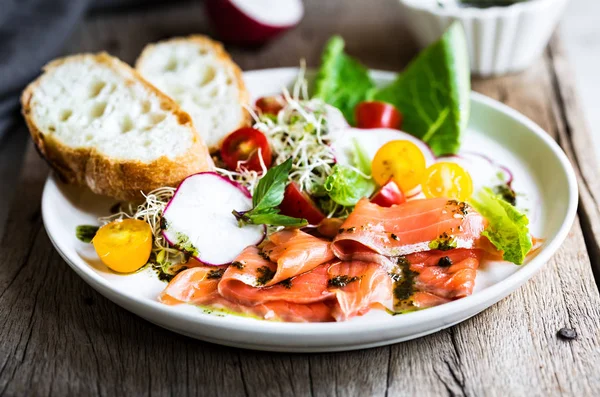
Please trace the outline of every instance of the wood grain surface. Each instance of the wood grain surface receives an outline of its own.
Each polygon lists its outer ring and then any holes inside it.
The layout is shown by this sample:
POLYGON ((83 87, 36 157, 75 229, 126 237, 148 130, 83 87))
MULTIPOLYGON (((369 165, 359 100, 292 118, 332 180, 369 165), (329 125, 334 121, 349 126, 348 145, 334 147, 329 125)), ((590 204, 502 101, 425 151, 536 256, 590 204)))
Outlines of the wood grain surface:
MULTIPOLYGON (((600 298, 591 267, 598 269, 600 233, 600 183, 597 164, 574 90, 571 75, 559 38, 555 36, 543 58, 524 73, 473 82, 473 89, 516 108, 544 128, 566 151, 577 170, 581 192, 579 215, 562 247, 542 271, 517 291, 482 313, 454 327, 420 339, 385 347, 351 352, 324 354, 288 354, 257 352, 218 346, 184 337, 150 324, 103 298, 74 274, 53 248, 43 228, 40 215, 40 197, 48 169, 29 144, 21 168, 19 152, 25 143, 22 127, 11 140, 10 160, 0 153, 0 174, 3 194, 0 200, 1 259, 0 287, 0 395, 112 396, 123 395, 227 396, 378 396, 439 395, 464 396, 546 396, 551 395, 600 396, 600 298), (560 340, 555 333, 564 326, 577 329, 578 339, 571 341, 560 340)), ((305 1, 307 13, 300 27, 261 48, 227 48, 243 69, 297 65, 302 56, 310 66, 316 66, 321 46, 331 34, 340 33, 347 39, 348 51, 373 68, 400 70, 416 52, 394 0, 305 1)), ((147 42, 176 35, 211 32, 199 3, 178 2, 174 5, 91 15, 79 28, 64 52, 107 50, 131 63, 147 42)))

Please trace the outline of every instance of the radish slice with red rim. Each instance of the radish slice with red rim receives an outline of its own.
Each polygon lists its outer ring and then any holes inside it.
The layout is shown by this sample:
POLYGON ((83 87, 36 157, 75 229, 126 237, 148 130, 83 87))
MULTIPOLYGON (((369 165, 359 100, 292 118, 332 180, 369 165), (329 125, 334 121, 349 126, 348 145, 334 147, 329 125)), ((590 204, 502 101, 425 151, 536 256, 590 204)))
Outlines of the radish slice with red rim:
POLYGON ((163 235, 171 245, 182 251, 187 253, 204 264, 217 266, 229 263, 247 246, 259 244, 263 239, 266 231, 264 225, 248 225, 240 227, 231 210, 244 211, 250 210, 252 206, 252 200, 248 191, 240 185, 213 172, 204 172, 187 177, 178 187, 173 197, 167 205, 163 213, 163 235))

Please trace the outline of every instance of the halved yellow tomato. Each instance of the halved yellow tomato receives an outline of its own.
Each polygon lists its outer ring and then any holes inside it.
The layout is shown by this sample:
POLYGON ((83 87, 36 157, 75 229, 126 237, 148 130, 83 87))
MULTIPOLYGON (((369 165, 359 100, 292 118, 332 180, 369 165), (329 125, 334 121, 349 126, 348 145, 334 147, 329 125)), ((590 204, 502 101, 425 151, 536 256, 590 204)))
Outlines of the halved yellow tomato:
POLYGON ((152 232, 149 224, 143 221, 135 219, 124 219, 122 220, 116 220, 101 227, 93 238, 92 243, 98 255, 103 263, 111 269, 117 272, 124 273, 129 273, 137 270, 145 264, 149 259, 152 247, 152 232))
POLYGON ((449 162, 438 162, 427 168, 422 185, 423 194, 428 198, 444 197, 456 199, 462 201, 468 200, 471 196, 473 192, 473 184, 470 174, 458 164, 449 162))
POLYGON ((399 186, 402 191, 406 193, 421 183, 426 166, 426 161, 424 156, 418 146, 411 142, 406 140, 397 140, 388 142, 377 151, 372 163, 372 176, 378 185, 383 186, 391 179, 399 186))

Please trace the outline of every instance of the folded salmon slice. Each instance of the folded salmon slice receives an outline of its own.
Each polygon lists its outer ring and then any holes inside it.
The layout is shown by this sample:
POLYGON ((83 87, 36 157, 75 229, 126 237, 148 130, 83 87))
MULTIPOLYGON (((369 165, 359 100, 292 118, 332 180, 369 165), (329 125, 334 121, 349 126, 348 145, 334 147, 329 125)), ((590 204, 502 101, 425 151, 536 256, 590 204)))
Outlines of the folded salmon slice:
POLYGON ((328 281, 330 287, 330 291, 334 291, 337 302, 333 309, 332 313, 337 321, 345 321, 352 317, 365 314, 372 308, 382 308, 391 307, 392 299, 392 281, 386 270, 376 263, 371 263, 356 261, 349 262, 340 262, 330 265, 327 272, 329 276, 328 281))
POLYGON ((264 287, 254 287, 244 282, 246 275, 250 279, 255 278, 255 269, 266 266, 274 269, 275 265, 260 256, 256 247, 249 247, 239 256, 244 258, 245 266, 232 265, 226 270, 212 267, 200 266, 187 269, 177 275, 159 296, 159 301, 170 305, 189 303, 269 320, 304 322, 343 321, 365 313, 372 308, 391 307, 392 299, 392 282, 386 270, 376 263, 367 263, 358 261, 326 263, 274 286, 264 287))
POLYGON ((410 270, 419 274, 415 279, 415 288, 420 291, 428 292, 447 299, 452 299, 461 298, 472 294, 475 285, 476 273, 482 254, 481 250, 457 249, 446 251, 435 251, 416 253, 405 257, 410 264, 410 270))
POLYGON ((313 269, 319 265, 327 262, 334 258, 330 242, 316 237, 297 229, 292 230, 283 230, 273 234, 269 237, 269 241, 262 248, 261 253, 264 257, 277 264, 276 270, 272 278, 263 285, 268 286, 273 285, 290 278, 313 269))
POLYGON ((260 288, 259 285, 266 285, 265 278, 276 273, 277 265, 265 258, 257 247, 252 246, 245 249, 225 272, 218 286, 218 290, 221 295, 231 301, 247 305, 255 305, 280 300, 297 303, 311 303, 323 301, 333 296, 333 292, 327 291, 328 264, 322 264, 306 272, 274 285, 260 288))
POLYGON ((485 219, 466 203, 440 198, 413 200, 403 204, 387 208, 371 203, 366 199, 361 200, 343 224, 338 235, 333 239, 332 250, 337 257, 343 260, 361 259, 368 260, 371 253, 392 257, 430 250, 438 247, 451 248, 471 248, 480 237, 485 227, 485 219))
POLYGON ((159 296, 159 301, 165 304, 172 305, 184 303, 190 303, 228 311, 238 314, 256 317, 268 320, 275 320, 293 322, 325 322, 334 320, 331 311, 331 305, 323 302, 319 302, 308 304, 301 304, 277 300, 250 306, 243 305, 229 300, 221 296, 218 291, 218 286, 220 279, 220 269, 213 267, 199 266, 182 271, 173 279, 159 296))
POLYGON ((401 279, 395 283, 394 290, 396 310, 402 310, 418 308, 420 309, 439 305, 453 300, 471 295, 474 289, 478 266, 483 254, 482 250, 472 249, 454 249, 446 251, 436 250, 411 254, 404 257, 399 261, 400 267, 404 267, 401 279))

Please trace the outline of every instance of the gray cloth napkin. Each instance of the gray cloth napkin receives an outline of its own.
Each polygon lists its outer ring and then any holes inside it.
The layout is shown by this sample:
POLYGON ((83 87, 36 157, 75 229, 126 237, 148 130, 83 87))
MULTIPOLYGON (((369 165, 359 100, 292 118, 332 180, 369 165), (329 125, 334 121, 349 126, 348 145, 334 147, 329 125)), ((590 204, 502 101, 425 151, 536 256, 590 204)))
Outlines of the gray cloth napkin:
POLYGON ((40 68, 47 62, 58 55, 65 41, 83 15, 88 5, 91 0, 1 0, 0 5, 0 138, 18 121, 19 99, 20 92, 30 81, 40 73, 40 68))

